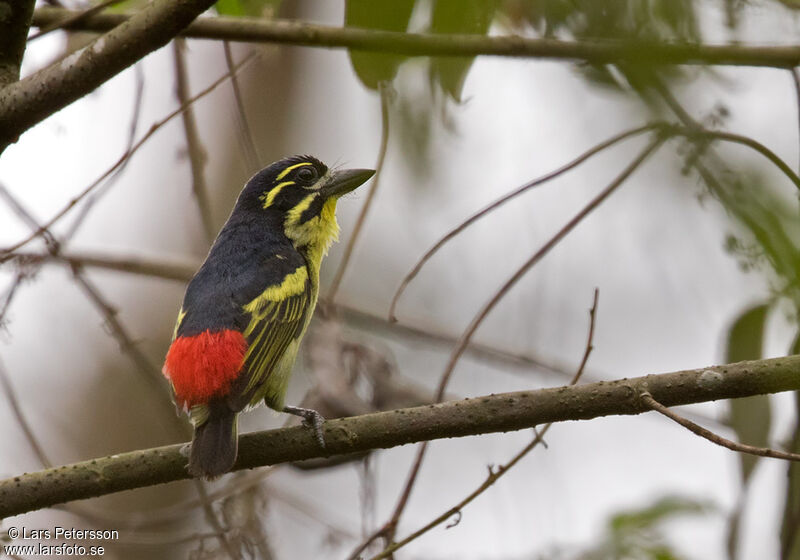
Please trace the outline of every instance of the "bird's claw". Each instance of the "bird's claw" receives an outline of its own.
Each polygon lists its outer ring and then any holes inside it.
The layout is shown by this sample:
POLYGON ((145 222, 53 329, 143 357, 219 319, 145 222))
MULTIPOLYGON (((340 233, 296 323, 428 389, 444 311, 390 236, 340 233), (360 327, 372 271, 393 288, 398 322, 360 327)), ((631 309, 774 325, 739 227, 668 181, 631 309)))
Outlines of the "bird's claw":
POLYGON ((316 439, 321 448, 326 448, 322 428, 325 418, 318 412, 316 410, 291 406, 285 406, 283 411, 287 413, 299 416, 303 419, 303 425, 313 430, 316 439))

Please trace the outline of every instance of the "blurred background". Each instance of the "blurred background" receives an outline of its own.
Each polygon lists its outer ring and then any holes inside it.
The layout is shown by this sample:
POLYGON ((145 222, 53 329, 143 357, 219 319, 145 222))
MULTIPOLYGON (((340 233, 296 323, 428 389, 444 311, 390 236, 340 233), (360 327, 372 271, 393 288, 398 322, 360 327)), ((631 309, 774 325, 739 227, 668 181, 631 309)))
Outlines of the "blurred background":
MULTIPOLYGON (((593 65, 528 58, 414 58, 332 49, 187 40, 164 48, 28 132, 0 157, 0 243, 6 247, 30 234, 31 219, 43 224, 108 169, 158 123, 159 127, 124 163, 52 228, 54 237, 28 244, 0 268, 1 477, 120 452, 189 440, 188 422, 176 416, 160 369, 186 283, 203 258, 243 184, 258 169, 289 154, 313 154, 331 166, 380 167, 377 179, 339 202, 340 238, 322 267, 322 301, 296 368, 287 402, 312 404, 329 417, 429 403, 458 338, 478 311, 519 267, 642 152, 653 137, 643 133, 610 147, 565 174, 508 202, 456 236, 428 261, 397 301, 395 322, 388 320, 391 302, 404 277, 434 243, 472 214, 519 186, 559 167, 620 132, 657 120, 735 132, 767 145, 794 170, 798 168, 798 79, 790 70, 728 66, 593 65), (173 119, 164 118, 233 70, 237 72, 173 119)), ((600 289, 592 353, 581 381, 615 379, 791 353, 798 325, 798 207, 793 185, 772 163, 745 146, 672 138, 640 166, 622 186, 509 291, 476 332, 447 389, 447 399, 562 385, 574 374, 585 351, 594 288, 600 289)), ((438 526, 396 553, 397 558, 531 559, 670 558, 800 558, 797 473, 782 461, 739 457, 652 413, 554 425, 540 445, 463 511, 455 527, 438 526)), ((2 526, 104 528, 120 530, 119 541, 104 541, 108 558, 345 558, 392 515, 417 448, 405 445, 340 464, 286 465, 232 474, 204 487, 187 481, 106 496, 7 519, 2 526)), ((223 15, 274 18, 398 31, 547 37, 578 41, 606 39, 795 45, 800 27, 797 2, 769 0, 617 0, 395 1, 225 0, 216 6, 223 15)), ((532 439, 530 431, 432 442, 398 529, 400 539, 459 502, 485 480, 488 465, 504 464, 532 439)), ((780 448, 797 447, 795 396, 782 394, 685 407, 681 412, 725 437, 780 448)), ((29 43, 22 73, 29 74, 85 44, 94 34, 58 31, 29 43)), ((286 418, 263 407, 240 418, 243 432, 281 426, 286 418)), ((378 542, 363 552, 366 558, 382 550, 378 542)))

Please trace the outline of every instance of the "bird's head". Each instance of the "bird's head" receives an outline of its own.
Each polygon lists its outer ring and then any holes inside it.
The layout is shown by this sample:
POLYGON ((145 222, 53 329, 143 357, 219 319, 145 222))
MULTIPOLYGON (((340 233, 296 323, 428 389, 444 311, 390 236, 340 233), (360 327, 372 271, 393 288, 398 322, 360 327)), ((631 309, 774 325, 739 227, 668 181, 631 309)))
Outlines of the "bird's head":
POLYGON ((312 156, 304 155, 286 158, 270 165, 252 177, 240 195, 237 207, 280 217, 285 233, 297 247, 320 248, 324 254, 331 242, 337 238, 338 230, 335 215, 336 201, 343 195, 352 191, 372 177, 376 171, 367 169, 329 170, 327 166, 312 156))

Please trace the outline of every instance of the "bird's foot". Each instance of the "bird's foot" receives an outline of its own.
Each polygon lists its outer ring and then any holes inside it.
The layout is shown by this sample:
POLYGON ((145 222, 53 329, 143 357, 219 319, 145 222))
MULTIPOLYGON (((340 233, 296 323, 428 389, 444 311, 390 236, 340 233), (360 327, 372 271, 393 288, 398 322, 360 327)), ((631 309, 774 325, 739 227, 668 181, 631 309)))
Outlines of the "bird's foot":
POLYGON ((325 420, 323 416, 318 412, 316 410, 291 406, 285 406, 283 412, 302 417, 303 419, 303 425, 313 430, 316 438, 321 448, 326 448, 322 430, 322 426, 325 420))

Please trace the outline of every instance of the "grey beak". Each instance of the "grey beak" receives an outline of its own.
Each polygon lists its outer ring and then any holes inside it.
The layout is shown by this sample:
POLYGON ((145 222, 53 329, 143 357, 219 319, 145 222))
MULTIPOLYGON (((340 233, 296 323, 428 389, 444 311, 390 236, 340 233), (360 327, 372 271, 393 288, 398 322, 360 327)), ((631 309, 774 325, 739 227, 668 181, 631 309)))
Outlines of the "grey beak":
POLYGON ((322 187, 321 192, 325 197, 329 197, 333 196, 338 197, 343 195, 352 191, 364 183, 375 174, 375 170, 367 169, 354 169, 350 170, 342 170, 334 172, 326 184, 322 187))

